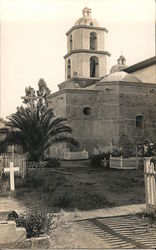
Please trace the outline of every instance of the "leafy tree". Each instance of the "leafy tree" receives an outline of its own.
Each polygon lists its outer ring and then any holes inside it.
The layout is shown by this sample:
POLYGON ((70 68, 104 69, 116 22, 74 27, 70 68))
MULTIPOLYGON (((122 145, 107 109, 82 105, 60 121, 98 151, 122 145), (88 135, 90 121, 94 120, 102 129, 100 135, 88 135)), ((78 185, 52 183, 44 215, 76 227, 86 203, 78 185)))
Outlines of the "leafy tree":
POLYGON ((34 98, 33 106, 21 107, 17 108, 17 112, 13 114, 8 118, 10 120, 6 124, 5 128, 0 129, 0 134, 5 134, 5 138, 2 143, 5 144, 18 144, 22 146, 24 151, 28 153, 30 160, 35 161, 41 161, 44 157, 44 153, 49 147, 55 143, 61 142, 65 142, 70 143, 78 147, 78 142, 72 138, 72 130, 70 126, 66 122, 66 118, 56 118, 54 114, 53 109, 47 107, 47 103, 45 95, 40 96, 41 98, 36 101, 34 98))

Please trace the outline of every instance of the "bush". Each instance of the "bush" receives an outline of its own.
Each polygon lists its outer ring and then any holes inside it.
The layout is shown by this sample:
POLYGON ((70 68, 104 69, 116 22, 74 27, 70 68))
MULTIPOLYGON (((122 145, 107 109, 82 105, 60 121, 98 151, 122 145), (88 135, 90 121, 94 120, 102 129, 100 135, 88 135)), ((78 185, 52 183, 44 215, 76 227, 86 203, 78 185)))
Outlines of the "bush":
POLYGON ((57 196, 54 200, 54 206, 61 208, 65 208, 64 209, 69 207, 72 201, 72 197, 71 193, 62 193, 64 194, 57 195, 57 196))
POLYGON ((49 168, 58 167, 60 166, 60 162, 55 158, 47 158, 43 159, 44 160, 38 162, 28 161, 28 168, 39 168, 37 169, 42 168, 49 168))
POLYGON ((91 166, 95 167, 99 167, 102 166, 102 160, 105 158, 107 162, 107 168, 109 165, 110 152, 104 153, 106 152, 101 152, 103 153, 100 153, 96 155, 94 155, 94 154, 90 156, 91 164, 91 166))
POLYGON ((100 167, 101 166, 102 158, 100 154, 96 155, 91 155, 90 159, 91 161, 91 166, 94 167, 100 167))
POLYGON ((114 157, 121 157, 122 154, 123 156, 123 152, 119 151, 117 149, 113 151, 111 155, 114 157))
POLYGON ((55 158, 47 158, 44 160, 48 163, 44 166, 47 168, 59 167, 60 166, 60 162, 55 158))
POLYGON ((44 234, 48 233, 51 228, 52 222, 52 215, 48 215, 43 211, 34 211, 32 212, 24 213, 18 216, 17 215, 16 213, 12 213, 8 215, 8 220, 14 220, 16 223, 17 227, 23 227, 26 229, 26 233, 28 238, 33 237, 38 237, 44 234))

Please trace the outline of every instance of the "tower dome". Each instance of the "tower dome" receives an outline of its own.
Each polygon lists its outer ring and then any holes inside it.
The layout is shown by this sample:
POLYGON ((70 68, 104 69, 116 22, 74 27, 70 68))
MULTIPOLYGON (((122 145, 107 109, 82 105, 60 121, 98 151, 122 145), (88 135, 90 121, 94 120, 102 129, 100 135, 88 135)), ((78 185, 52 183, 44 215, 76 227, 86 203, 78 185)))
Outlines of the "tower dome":
POLYGON ((112 73, 120 71, 127 67, 126 62, 126 60, 124 56, 123 55, 119 55, 121 56, 117 59, 117 64, 112 66, 111 71, 110 69, 110 73, 112 73))
POLYGON ((77 20, 74 25, 76 26, 79 25, 95 26, 98 27, 96 26, 100 26, 99 25, 96 19, 92 18, 91 15, 91 9, 87 7, 86 7, 82 10, 83 16, 83 17, 77 20))

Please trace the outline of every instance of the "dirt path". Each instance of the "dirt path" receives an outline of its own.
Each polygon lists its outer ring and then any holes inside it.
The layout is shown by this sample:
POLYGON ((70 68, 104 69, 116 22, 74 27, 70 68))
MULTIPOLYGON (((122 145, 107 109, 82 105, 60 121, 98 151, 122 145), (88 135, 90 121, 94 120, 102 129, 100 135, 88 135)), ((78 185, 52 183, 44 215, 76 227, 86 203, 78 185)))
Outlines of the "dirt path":
POLYGON ((117 207, 109 209, 101 209, 84 212, 82 211, 71 212, 67 212, 63 211, 57 215, 58 214, 55 214, 56 218, 55 219, 55 227, 53 232, 51 236, 51 247, 54 248, 111 248, 113 247, 109 244, 103 239, 97 235, 91 232, 91 233, 86 230, 85 229, 81 224, 76 222, 78 221, 92 218, 103 217, 109 217, 114 216, 125 215, 144 211, 145 207, 144 203, 141 205, 137 205, 125 206, 117 207))
MULTIPOLYGON (((83 211, 67 212, 63 211, 54 214, 54 227, 53 231, 50 236, 51 244, 51 248, 112 248, 109 244, 105 242, 105 240, 92 233, 86 231, 84 227, 75 222, 84 219, 99 217, 103 217, 121 215, 129 214, 139 212, 145 210, 145 205, 143 204, 141 205, 136 205, 116 207, 109 209, 100 209, 88 211, 83 211)), ((22 206, 22 204, 15 198, 9 197, 11 198, 0 198, 0 212, 3 211, 15 210, 18 212, 22 212, 27 210, 27 207, 22 206)))

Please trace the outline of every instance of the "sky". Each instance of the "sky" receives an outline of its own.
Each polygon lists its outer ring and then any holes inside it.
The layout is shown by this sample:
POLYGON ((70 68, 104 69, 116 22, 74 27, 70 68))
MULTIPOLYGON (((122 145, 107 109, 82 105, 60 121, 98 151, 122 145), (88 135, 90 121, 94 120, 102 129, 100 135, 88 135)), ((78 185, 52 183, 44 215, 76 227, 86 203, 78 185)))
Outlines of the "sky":
POLYGON ((106 35, 106 43, 105 50, 110 52, 111 56, 108 60, 108 73, 112 65, 116 64, 116 61, 121 54, 125 56, 128 66, 151 57, 155 55, 155 0, 0 0, 1 22, 1 64, 0 85, 1 89, 0 94, 0 117, 5 118, 16 111, 16 107, 22 104, 21 96, 25 96, 25 87, 30 85, 36 89, 38 81, 41 77, 45 80, 52 93, 58 91, 58 84, 65 80, 65 66, 63 57, 67 51, 66 33, 82 15, 82 9, 87 6, 92 9, 92 17, 98 20, 99 26, 107 28, 109 31, 106 35))

